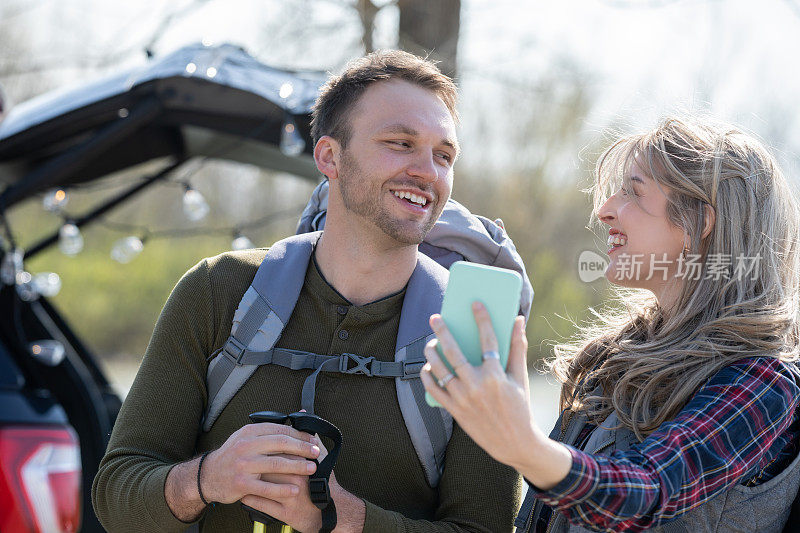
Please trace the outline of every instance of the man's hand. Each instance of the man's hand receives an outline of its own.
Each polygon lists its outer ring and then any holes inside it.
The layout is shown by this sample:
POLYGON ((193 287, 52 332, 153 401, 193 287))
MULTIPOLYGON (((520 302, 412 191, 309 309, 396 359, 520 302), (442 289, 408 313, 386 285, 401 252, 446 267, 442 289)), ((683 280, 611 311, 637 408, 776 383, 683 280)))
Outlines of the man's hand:
POLYGON ((226 503, 236 502, 246 495, 254 495, 271 499, 290 497, 299 493, 296 485, 280 482, 280 477, 273 482, 265 480, 265 474, 281 474, 306 476, 316 470, 316 464, 306 459, 316 459, 320 453, 320 448, 312 442, 312 437, 289 426, 269 423, 255 423, 246 425, 232 434, 220 448, 209 455, 204 463, 201 480, 203 493, 207 501, 226 503))
MULTIPOLYGON (((268 498, 252 495, 242 497, 242 503, 267 514, 291 526, 295 531, 317 533, 322 525, 321 511, 311 502, 308 484, 309 475, 265 474, 261 480, 280 486, 290 485, 298 489, 298 493, 286 497, 268 498)), ((329 481, 329 489, 337 510, 337 525, 333 532, 339 533, 362 532, 365 518, 365 504, 361 499, 344 490, 336 480, 335 476, 332 472, 329 481)), ((313 441, 320 450, 319 462, 327 456, 327 451, 318 437, 314 436, 313 441)))
MULTIPOLYGON (((307 479, 307 475, 315 471, 316 465, 307 459, 317 459, 321 450, 314 442, 312 436, 294 429, 289 426, 269 423, 246 424, 232 434, 222 446, 209 454, 203 464, 200 480, 201 488, 207 502, 233 503, 248 495, 277 501, 299 495, 300 489, 296 483, 284 482, 282 478, 262 479, 262 475, 277 475, 300 476, 307 479)), ((165 495, 168 505, 176 517, 183 521, 190 521, 196 518, 204 507, 197 488, 198 458, 175 466, 170 472, 165 483, 165 495)))

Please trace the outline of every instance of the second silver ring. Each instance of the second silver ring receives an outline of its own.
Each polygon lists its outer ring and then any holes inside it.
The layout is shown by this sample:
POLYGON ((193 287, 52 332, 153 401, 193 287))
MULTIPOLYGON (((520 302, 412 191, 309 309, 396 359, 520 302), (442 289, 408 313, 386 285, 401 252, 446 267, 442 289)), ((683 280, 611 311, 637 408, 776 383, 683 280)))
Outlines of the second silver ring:
POLYGON ((444 389, 450 381, 454 379, 455 375, 452 373, 448 373, 440 379, 436 380, 439 387, 444 389))
POLYGON ((489 359, 495 359, 499 361, 500 357, 499 353, 495 350, 490 350, 492 351, 487 351, 482 354, 482 360, 485 361, 489 359))

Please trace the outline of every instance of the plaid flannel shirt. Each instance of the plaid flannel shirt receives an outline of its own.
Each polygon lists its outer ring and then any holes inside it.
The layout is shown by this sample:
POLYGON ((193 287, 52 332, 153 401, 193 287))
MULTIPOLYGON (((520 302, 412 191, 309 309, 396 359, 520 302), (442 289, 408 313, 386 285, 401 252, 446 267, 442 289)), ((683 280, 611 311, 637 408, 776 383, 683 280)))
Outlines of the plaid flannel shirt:
POLYGON ((741 360, 720 370, 693 396, 676 418, 663 424, 642 442, 625 451, 616 451, 609 455, 591 455, 571 447, 572 467, 566 478, 550 490, 542 491, 531 485, 536 497, 565 515, 571 522, 596 530, 641 531, 670 520, 700 505, 737 484, 757 485, 766 481, 778 473, 797 455, 800 432, 799 413, 800 391, 797 367, 765 356, 741 360))

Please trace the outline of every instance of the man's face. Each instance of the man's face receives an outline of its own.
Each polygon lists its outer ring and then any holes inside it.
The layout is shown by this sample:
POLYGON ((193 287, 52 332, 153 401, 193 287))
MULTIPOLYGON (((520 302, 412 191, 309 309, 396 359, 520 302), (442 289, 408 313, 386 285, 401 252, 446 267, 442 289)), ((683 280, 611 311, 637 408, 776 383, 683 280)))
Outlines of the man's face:
POLYGON ((387 236, 404 245, 419 244, 434 225, 451 193, 453 172, 452 167, 458 152, 454 120, 444 103, 433 92, 400 79, 376 83, 369 87, 355 105, 349 117, 351 137, 339 160, 339 189, 345 209, 378 228, 387 236))

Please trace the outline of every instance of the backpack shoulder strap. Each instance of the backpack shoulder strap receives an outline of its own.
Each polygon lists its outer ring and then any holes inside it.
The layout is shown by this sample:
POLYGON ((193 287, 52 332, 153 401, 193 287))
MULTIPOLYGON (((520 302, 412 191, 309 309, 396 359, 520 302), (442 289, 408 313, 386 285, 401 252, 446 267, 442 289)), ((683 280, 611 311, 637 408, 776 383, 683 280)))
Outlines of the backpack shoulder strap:
POLYGON ((208 431, 230 400, 261 364, 269 363, 272 359, 272 349, 280 336, 297 302, 304 281, 309 259, 320 234, 316 232, 289 237, 274 244, 267 252, 250 286, 243 296, 235 313, 230 337, 210 362, 207 372, 207 383, 208 401, 202 425, 203 431, 208 431))
MULTIPOLYGON (((401 313, 397 339, 395 360, 423 365, 425 360, 423 351, 426 343, 435 336, 427 322, 431 314, 440 312, 443 297, 449 274, 447 270, 419 252, 417 265, 408 283, 401 313)), ((428 406, 426 401, 424 387, 417 374, 416 379, 396 378, 398 402, 409 434, 425 473, 427 481, 432 488, 438 486, 444 464, 444 454, 452 432, 453 418, 445 409, 428 406)))
POLYGON ((520 313, 528 319, 533 297, 533 289, 522 260, 513 242, 506 232, 500 219, 493 221, 482 216, 473 214, 465 207, 451 198, 447 203, 438 220, 425 239, 424 245, 420 249, 445 267, 449 267, 452 262, 461 258, 471 262, 514 270, 521 275, 523 282, 520 301, 520 313))

